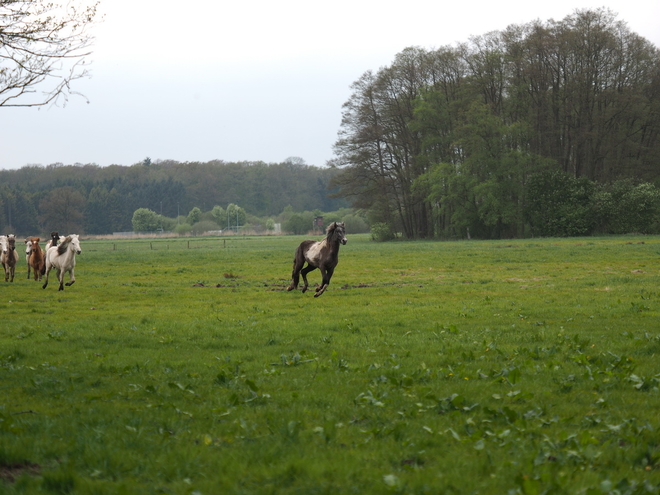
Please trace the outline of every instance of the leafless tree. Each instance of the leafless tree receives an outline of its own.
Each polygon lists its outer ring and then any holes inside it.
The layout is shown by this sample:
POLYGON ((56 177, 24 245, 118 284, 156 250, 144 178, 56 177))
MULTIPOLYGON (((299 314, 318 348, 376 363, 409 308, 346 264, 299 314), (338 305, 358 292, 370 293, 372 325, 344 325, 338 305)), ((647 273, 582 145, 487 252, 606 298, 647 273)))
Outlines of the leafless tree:
POLYGON ((73 81, 88 76, 88 60, 93 40, 90 30, 96 19, 98 3, 80 6, 71 2, 60 3, 47 0, 0 0, 0 107, 37 107, 59 102, 65 105, 70 95, 77 94, 71 87, 73 81))

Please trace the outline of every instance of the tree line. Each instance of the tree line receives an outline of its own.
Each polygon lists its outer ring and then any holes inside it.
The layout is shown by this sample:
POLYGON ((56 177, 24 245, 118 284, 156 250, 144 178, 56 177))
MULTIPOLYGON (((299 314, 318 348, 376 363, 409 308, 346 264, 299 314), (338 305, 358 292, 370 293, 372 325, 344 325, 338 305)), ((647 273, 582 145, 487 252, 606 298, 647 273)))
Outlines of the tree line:
POLYGON ((660 154, 660 52, 652 43, 634 33, 608 9, 580 10, 559 21, 533 22, 470 38, 468 42, 432 50, 410 47, 397 54, 391 66, 367 72, 352 85, 352 94, 344 106, 334 164, 342 170, 331 182, 353 206, 367 210, 373 227, 386 239, 401 231, 406 238, 457 237, 499 238, 532 235, 572 235, 576 233, 636 231, 658 231, 660 209, 658 189, 660 154), (616 199, 626 197, 626 208, 644 209, 647 223, 625 225, 627 212, 616 203, 616 199), (548 219, 549 212, 570 217, 548 219))
POLYGON ((231 163, 220 161, 184 163, 172 161, 153 163, 148 158, 142 162, 131 166, 63 165, 27 166, 17 170, 0 170, 0 231, 26 235, 53 230, 70 233, 101 234, 133 230, 133 216, 135 211, 142 208, 150 210, 161 216, 176 219, 180 216, 187 216, 195 207, 204 212, 210 211, 217 205, 240 205, 241 210, 255 217, 276 216, 289 207, 294 211, 336 211, 348 205, 344 199, 330 197, 330 182, 337 170, 306 165, 299 159, 273 164, 258 162, 231 163))

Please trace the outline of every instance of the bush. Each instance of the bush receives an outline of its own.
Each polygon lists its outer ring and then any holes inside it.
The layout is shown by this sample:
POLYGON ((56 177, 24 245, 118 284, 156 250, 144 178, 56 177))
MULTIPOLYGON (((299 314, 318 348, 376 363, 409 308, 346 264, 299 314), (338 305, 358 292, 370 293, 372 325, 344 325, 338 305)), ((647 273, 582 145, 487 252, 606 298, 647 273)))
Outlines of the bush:
POLYGON ((175 230, 177 224, 177 220, 175 219, 159 215, 159 221, 163 231, 170 232, 175 230))
POLYGON ((370 228, 365 219, 360 216, 353 214, 348 214, 341 220, 345 223, 346 233, 365 233, 370 232, 370 228))
POLYGON ((175 227, 174 232, 179 235, 185 235, 190 233, 192 229, 192 225, 185 223, 181 223, 175 227))
POLYGON ((638 233, 648 234, 658 232, 658 223, 660 219, 660 192, 653 184, 647 183, 636 184, 630 180, 621 180, 608 185, 601 186, 595 195, 594 202, 598 220, 599 230, 605 233, 615 234, 638 233))
POLYGON ((151 232, 155 231, 160 227, 159 216, 152 210, 145 208, 140 208, 135 210, 132 219, 132 223, 133 231, 138 232, 151 232))
POLYGON ((558 237, 579 236, 590 234, 596 224, 595 209, 593 203, 595 184, 586 178, 575 178, 559 170, 538 173, 530 177, 527 186, 527 199, 524 215, 531 228, 533 235, 558 237))
POLYGON ((194 235, 199 235, 209 231, 214 231, 221 230, 217 223, 207 220, 203 220, 194 224, 191 229, 194 235))
POLYGON ((307 232, 312 229, 313 225, 313 218, 311 212, 305 212, 304 214, 300 214, 296 213, 292 214, 287 221, 283 225, 284 230, 292 233, 298 235, 303 234, 307 232))
POLYGON ((373 241, 382 242, 394 240, 396 237, 389 224, 385 223, 374 223, 371 227, 371 236, 373 241))
POLYGON ((200 208, 196 207, 194 207, 189 213, 187 217, 187 223, 193 225, 197 223, 201 220, 202 212, 200 208))

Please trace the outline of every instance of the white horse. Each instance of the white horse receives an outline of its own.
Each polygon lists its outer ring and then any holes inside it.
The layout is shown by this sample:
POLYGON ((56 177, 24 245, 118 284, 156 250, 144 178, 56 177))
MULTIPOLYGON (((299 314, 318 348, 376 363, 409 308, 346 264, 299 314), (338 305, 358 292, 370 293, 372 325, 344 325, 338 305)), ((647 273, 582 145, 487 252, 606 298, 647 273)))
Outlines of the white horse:
POLYGON ((8 236, 4 235, 0 236, 0 263, 2 264, 5 274, 5 281, 13 282, 14 279, 15 269, 19 256, 15 249, 15 236, 12 234, 8 236))
POLYGON ((27 277, 29 280, 31 272, 31 267, 29 261, 30 256, 32 251, 32 243, 31 238, 26 238, 25 242, 26 246, 26 262, 28 270, 27 277))
POLYGON ((75 258, 76 254, 81 254, 81 249, 78 235, 72 233, 63 240, 59 245, 48 248, 46 255, 46 267, 45 271, 46 279, 42 287, 44 289, 48 286, 49 273, 52 268, 56 268, 57 277, 60 283, 58 290, 64 290, 64 285, 71 286, 75 281, 74 267, 76 263, 75 258), (64 273, 69 271, 70 279, 68 283, 64 284, 64 273))

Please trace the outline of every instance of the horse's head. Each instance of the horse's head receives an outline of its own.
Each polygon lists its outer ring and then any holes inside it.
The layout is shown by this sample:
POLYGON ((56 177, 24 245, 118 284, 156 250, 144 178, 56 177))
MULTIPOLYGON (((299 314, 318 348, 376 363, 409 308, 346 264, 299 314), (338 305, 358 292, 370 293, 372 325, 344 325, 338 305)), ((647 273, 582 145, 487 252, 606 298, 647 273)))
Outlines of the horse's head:
POLYGON ((70 239, 70 249, 72 249, 77 255, 81 254, 81 249, 79 240, 79 236, 76 234, 72 234, 67 237, 67 239, 70 239))
POLYGON ((345 232, 345 226, 344 222, 334 222, 327 227, 328 238, 337 241, 343 245, 347 244, 347 240, 345 232))
POLYGON ((14 234, 10 234, 7 238, 8 248, 10 251, 14 251, 15 249, 15 236, 14 234))
POLYGON ((1 254, 6 254, 8 250, 8 241, 7 236, 3 235, 1 236, 0 237, 0 251, 3 253, 1 254))
POLYGON ((26 256, 28 256, 31 254, 33 241, 31 241, 33 240, 29 238, 25 240, 26 248, 26 256))

